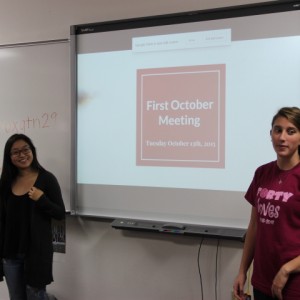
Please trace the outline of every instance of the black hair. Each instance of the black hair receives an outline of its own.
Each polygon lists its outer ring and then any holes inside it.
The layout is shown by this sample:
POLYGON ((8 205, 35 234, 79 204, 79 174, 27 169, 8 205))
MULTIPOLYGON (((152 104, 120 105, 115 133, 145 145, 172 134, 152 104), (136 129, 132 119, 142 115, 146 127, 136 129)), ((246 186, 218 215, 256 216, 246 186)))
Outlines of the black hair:
POLYGON ((13 145, 16 141, 22 140, 29 145, 32 153, 33 159, 31 166, 32 169, 36 171, 43 169, 37 160, 37 156, 36 149, 33 143, 29 137, 24 134, 13 134, 7 141, 4 148, 3 160, 2 169, 0 180, 0 198, 5 197, 8 193, 10 189, 12 184, 16 178, 19 172, 18 168, 12 163, 11 156, 11 149, 13 145))

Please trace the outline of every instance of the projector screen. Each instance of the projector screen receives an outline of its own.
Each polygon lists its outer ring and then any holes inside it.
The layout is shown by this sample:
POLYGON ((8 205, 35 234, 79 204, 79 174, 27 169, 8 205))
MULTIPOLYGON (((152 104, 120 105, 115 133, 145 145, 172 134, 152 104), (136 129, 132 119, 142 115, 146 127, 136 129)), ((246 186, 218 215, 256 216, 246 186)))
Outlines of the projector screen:
POLYGON ((177 14, 71 26, 73 92, 75 96, 76 154, 76 177, 77 195, 73 209, 78 215, 149 220, 242 228, 247 228, 251 207, 243 198, 257 166, 276 159, 270 139, 271 118, 283 106, 300 106, 300 1, 273 1, 267 3, 177 14))

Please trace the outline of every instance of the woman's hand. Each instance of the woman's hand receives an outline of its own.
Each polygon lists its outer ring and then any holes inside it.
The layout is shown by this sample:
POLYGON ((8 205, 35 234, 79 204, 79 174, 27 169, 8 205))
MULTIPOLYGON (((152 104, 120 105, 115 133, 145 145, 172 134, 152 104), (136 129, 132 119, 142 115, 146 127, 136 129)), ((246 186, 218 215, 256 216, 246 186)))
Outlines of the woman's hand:
POLYGON ((288 272, 283 268, 285 267, 281 267, 281 268, 278 272, 274 278, 273 283, 271 289, 273 297, 279 300, 283 300, 282 291, 285 286, 288 280, 289 276, 288 272))
POLYGON ((235 297, 235 299, 241 300, 245 299, 245 294, 243 290, 244 289, 244 285, 246 281, 246 275, 240 274, 236 277, 236 278, 234 282, 233 288, 233 292, 235 297))
POLYGON ((29 190, 28 194, 29 198, 35 201, 38 201, 40 198, 44 193, 43 191, 35 187, 33 187, 29 190))

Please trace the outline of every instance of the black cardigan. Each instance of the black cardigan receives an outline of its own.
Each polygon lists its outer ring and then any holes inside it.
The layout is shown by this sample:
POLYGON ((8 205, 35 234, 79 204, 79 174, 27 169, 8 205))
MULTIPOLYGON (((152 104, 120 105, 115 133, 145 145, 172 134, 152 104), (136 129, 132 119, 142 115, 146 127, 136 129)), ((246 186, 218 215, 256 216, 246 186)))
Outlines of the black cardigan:
MULTIPOLYGON (((52 218, 59 220, 65 218, 65 208, 59 184, 55 176, 48 171, 41 168, 34 186, 45 192, 38 201, 31 201, 30 210, 30 237, 28 253, 25 259, 25 274, 26 284, 35 287, 41 287, 51 283, 53 279, 52 271, 53 257, 52 232, 51 223, 52 218)), ((5 215, 4 203, 7 199, 1 202, 0 209, 0 251, 2 251, 4 227, 5 223, 4 221, 5 215)), ((0 279, 3 279, 2 253, 0 253, 1 262, 0 275, 0 279)))

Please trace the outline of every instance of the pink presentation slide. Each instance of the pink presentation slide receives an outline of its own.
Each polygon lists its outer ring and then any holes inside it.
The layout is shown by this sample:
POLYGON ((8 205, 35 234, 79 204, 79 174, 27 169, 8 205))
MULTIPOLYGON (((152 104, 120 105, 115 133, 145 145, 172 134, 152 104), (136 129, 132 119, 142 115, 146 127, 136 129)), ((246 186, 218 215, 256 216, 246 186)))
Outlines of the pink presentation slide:
POLYGON ((137 154, 136 161, 138 166, 165 166, 170 167, 225 168, 225 77, 226 69, 225 64, 208 65, 146 69, 137 70, 137 154))

